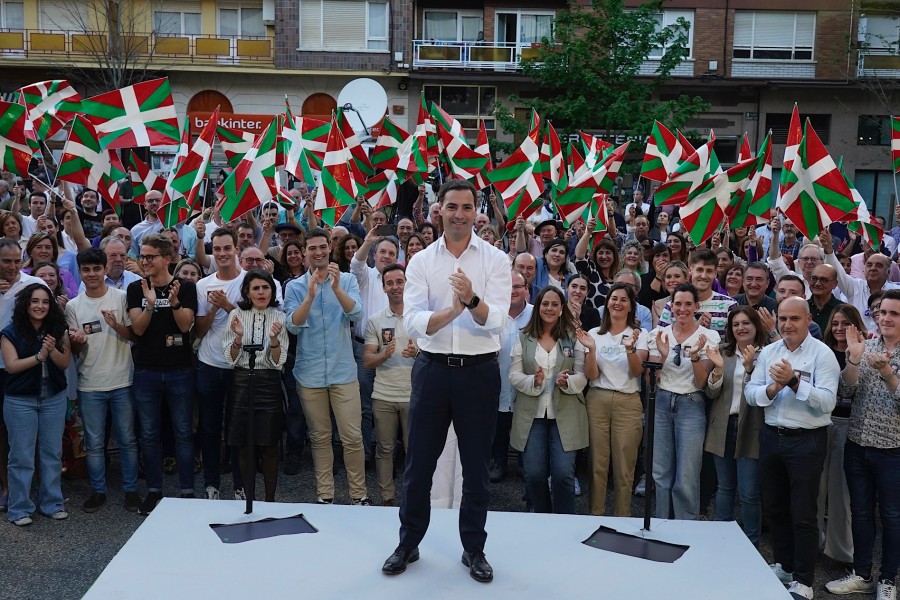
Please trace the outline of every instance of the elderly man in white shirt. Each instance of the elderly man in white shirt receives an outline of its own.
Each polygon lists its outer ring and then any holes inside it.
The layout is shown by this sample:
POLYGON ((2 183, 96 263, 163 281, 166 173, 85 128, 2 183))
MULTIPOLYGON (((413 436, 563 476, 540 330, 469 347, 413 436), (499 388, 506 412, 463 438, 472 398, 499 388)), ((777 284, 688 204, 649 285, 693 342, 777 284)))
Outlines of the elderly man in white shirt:
POLYGON ((801 298, 793 297, 783 300, 779 307, 778 320, 782 341, 776 341, 761 350, 745 390, 745 398, 749 405, 765 407, 765 424, 760 433, 760 482, 763 502, 770 526, 774 563, 771 567, 782 582, 789 585, 789 591, 811 600, 819 540, 817 514, 818 487, 823 469, 827 445, 827 429, 831 422, 830 414, 835 407, 840 368, 834 354, 827 345, 811 337, 808 328, 812 320, 808 303, 801 298))

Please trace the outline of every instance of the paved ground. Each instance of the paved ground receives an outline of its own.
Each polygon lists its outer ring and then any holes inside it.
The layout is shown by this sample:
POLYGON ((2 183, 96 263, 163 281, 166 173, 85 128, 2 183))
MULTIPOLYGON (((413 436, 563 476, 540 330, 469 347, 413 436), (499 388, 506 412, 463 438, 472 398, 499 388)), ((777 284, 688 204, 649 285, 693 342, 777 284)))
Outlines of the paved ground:
MULTIPOLYGON (((90 515, 82 512, 80 506, 90 493, 87 480, 64 481, 63 490, 68 499, 67 506, 71 516, 67 521, 55 522, 39 516, 30 527, 19 528, 7 523, 4 515, 0 524, 0 598, 17 600, 74 599, 81 597, 142 522, 142 517, 122 509, 124 498, 122 492, 116 489, 120 481, 117 474, 118 462, 114 458, 110 470, 110 491, 107 504, 98 512, 90 515)), ((303 456, 301 473, 296 476, 280 476, 276 500, 290 502, 315 502, 314 481, 309 450, 303 456)), ((515 470, 505 480, 492 488, 491 511, 524 511, 522 477, 515 470)), ((817 571, 816 598, 838 598, 824 591, 824 583, 843 574, 843 566, 826 557, 821 557, 817 571)), ((349 503, 345 478, 342 471, 336 474, 337 503, 349 503)), ((587 514, 587 489, 585 473, 580 471, 579 477, 585 492, 578 500, 577 509, 580 514, 587 514)), ((634 497, 633 515, 643 515, 643 498, 634 497)), ((766 560, 771 558, 768 537, 764 534, 761 551, 766 560)), ((176 478, 166 475, 166 493, 172 493, 176 486, 176 478)), ((230 497, 230 476, 223 475, 223 497, 230 497)), ((377 490, 374 471, 369 469, 367 476, 369 490, 377 490)), ((390 540, 385 540, 386 552, 393 546, 390 540)), ((854 595, 845 598, 868 598, 872 596, 854 595)), ((378 501, 377 492, 372 492, 373 501, 378 501)), ((880 551, 876 550, 876 564, 880 559, 880 551)), ((880 549, 880 535, 876 547, 880 549)), ((261 490, 261 477, 257 486, 261 490)), ((607 506, 612 506, 611 496, 607 506)))

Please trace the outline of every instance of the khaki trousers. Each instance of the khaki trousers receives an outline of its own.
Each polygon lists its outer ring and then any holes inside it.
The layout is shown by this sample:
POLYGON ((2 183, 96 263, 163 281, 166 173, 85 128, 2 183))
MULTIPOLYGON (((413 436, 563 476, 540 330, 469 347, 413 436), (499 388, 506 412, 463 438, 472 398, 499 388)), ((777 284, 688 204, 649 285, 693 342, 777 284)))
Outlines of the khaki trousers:
POLYGON ((408 448, 408 422, 409 402, 396 402, 373 398, 373 411, 376 446, 375 459, 376 474, 381 494, 382 501, 393 500, 396 496, 395 492, 393 468, 393 457, 398 431, 402 428, 404 448, 408 448))
POLYGON ((591 387, 586 397, 586 406, 589 426, 590 452, 592 473, 590 484, 590 510, 592 515, 604 515, 605 509, 608 474, 611 458, 614 476, 615 516, 631 517, 631 500, 634 472, 642 435, 642 408, 639 392, 627 393, 591 387))
POLYGON ((334 412, 335 419, 342 444, 351 500, 358 500, 367 497, 365 477, 365 460, 361 429, 361 404, 358 382, 346 384, 337 384, 324 388, 308 388, 298 385, 303 410, 308 426, 315 472, 318 496, 325 500, 334 498, 333 455, 331 443, 332 432, 330 410, 334 412))

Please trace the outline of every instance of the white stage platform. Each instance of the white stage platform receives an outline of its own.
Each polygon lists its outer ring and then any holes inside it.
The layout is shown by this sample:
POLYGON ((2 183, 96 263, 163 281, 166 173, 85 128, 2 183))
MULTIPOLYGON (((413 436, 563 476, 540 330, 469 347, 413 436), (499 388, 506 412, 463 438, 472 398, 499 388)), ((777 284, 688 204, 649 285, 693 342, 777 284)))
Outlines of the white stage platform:
POLYGON ((255 503, 253 516, 243 515, 244 502, 164 499, 116 556, 84 597, 90 600, 231 598, 455 599, 482 598, 501 599, 600 597, 614 599, 716 599, 789 600, 789 595, 735 523, 670 521, 653 520, 650 537, 691 547, 672 565, 597 550, 581 543, 601 524, 625 533, 640 533, 641 519, 493 512, 488 515, 486 556, 496 572, 492 584, 476 583, 459 560, 462 552, 458 535, 458 511, 434 509, 430 528, 420 547, 421 559, 400 576, 388 577, 379 572, 382 564, 397 545, 399 523, 396 508, 255 503), (301 512, 320 532, 276 537, 236 544, 223 544, 209 525, 297 515, 301 512))

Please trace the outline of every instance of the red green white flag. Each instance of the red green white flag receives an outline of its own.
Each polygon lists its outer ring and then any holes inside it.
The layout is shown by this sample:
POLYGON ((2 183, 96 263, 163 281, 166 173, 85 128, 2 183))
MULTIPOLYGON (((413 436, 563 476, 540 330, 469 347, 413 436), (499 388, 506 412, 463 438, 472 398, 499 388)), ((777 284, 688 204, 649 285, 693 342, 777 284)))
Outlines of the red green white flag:
POLYGON ((746 186, 736 192, 732 197, 732 203, 726 213, 731 229, 767 224, 770 217, 771 208, 772 169, 771 160, 772 147, 770 131, 760 147, 756 157, 756 164, 746 186))
POLYGON ((894 174, 900 173, 900 117, 892 116, 891 119, 891 156, 894 174))
POLYGON ((838 167, 851 192, 852 198, 856 205, 857 215, 857 220, 848 223, 847 228, 862 236, 863 239, 875 252, 880 250, 883 237, 883 231, 878 222, 874 219, 869 211, 865 200, 847 176, 843 169, 843 156, 838 160, 838 167))
POLYGON ((483 119, 479 119, 479 131, 476 145, 474 149, 476 153, 482 156, 486 159, 485 166, 473 181, 476 189, 481 190, 490 186, 489 173, 492 171, 493 167, 490 151, 489 141, 483 119))
POLYGON ((854 220, 856 216, 856 205, 852 198, 852 193, 844 177, 822 143, 811 124, 807 120, 803 136, 791 165, 791 169, 781 180, 787 184, 785 192, 778 199, 777 208, 796 225, 803 235, 810 239, 818 235, 821 230, 836 221, 854 220))
MULTIPOLYGON (((336 114, 335 121, 340 130, 344 140, 345 145, 351 155, 355 168, 365 176, 371 176, 375 174, 375 170, 372 166, 365 148, 362 145, 352 126, 349 122, 341 107, 339 107, 336 114)), ((363 183, 361 178, 358 183, 363 183)))
POLYGON ((82 101, 82 110, 97 130, 103 149, 177 144, 179 140, 179 126, 168 78, 160 78, 126 87, 93 97, 82 101))
POLYGON ((361 176, 354 166, 352 151, 348 146, 335 116, 332 123, 321 176, 318 183, 315 201, 315 209, 321 211, 322 219, 333 227, 348 207, 353 205, 364 190, 361 184, 361 176))
POLYGON ((397 169, 401 153, 411 139, 411 135, 386 115, 381 122, 380 133, 370 158, 373 166, 378 169, 397 169))
POLYGON ((553 198, 567 188, 569 182, 565 158, 561 142, 555 129, 549 121, 545 121, 541 147, 541 169, 542 175, 550 180, 553 198))
MULTIPOLYGON (((173 170, 167 185, 167 197, 169 197, 169 190, 174 191, 170 199, 184 198, 187 205, 191 208, 197 210, 202 208, 202 197, 197 201, 200 188, 206 176, 208 166, 211 159, 213 143, 219 115, 217 107, 183 160, 173 170)), ((183 215, 181 222, 187 219, 189 213, 183 215)), ((166 226, 174 226, 177 222, 166 226)), ((164 206, 159 208, 162 212, 164 206)))
POLYGON ((153 171, 151 168, 138 157, 134 150, 129 150, 128 163, 133 193, 133 201, 138 204, 143 204, 146 193, 152 190, 164 192, 166 184, 166 180, 153 171))
POLYGON ((229 128, 219 124, 216 131, 220 146, 230 167, 234 170, 253 145, 257 138, 256 134, 229 128))
POLYGON ((28 174, 28 167, 37 145, 29 136, 26 129, 28 122, 25 105, 0 101, 0 168, 17 174, 24 177, 28 174))
POLYGON ((539 115, 533 110, 532 129, 517 149, 490 173, 489 178, 506 206, 508 214, 508 227, 514 227, 516 219, 521 216, 525 219, 530 212, 534 212, 540 205, 539 197, 543 190, 543 181, 539 171, 540 151, 539 147, 541 130, 539 115))
POLYGON ((321 171, 331 123, 307 117, 294 117, 286 98, 286 111, 283 136, 286 143, 285 170, 297 178, 307 182, 313 182, 321 171))
POLYGON ((664 183, 654 192, 654 202, 658 205, 684 204, 688 201, 689 195, 694 194, 711 178, 721 172, 721 167, 713 150, 715 135, 711 132, 709 141, 695 150, 686 160, 682 162, 664 183))
POLYGON ((586 166, 590 169, 594 169, 603 163, 605 155, 613 145, 600 139, 592 135, 583 132, 579 132, 584 150, 584 158, 586 166))
POLYGON ((81 112, 81 95, 65 80, 53 80, 33 83, 18 90, 18 103, 24 105, 28 112, 28 116, 34 125, 35 135, 46 140, 53 136, 78 114, 81 112))
POLYGON ((364 194, 366 200, 375 211, 390 205, 396 203, 398 195, 400 180, 397 172, 392 170, 385 170, 368 179, 366 183, 367 189, 364 194))
POLYGON ((658 121, 654 121, 651 133, 648 139, 640 174, 642 178, 663 183, 675 170, 682 159, 682 149, 680 141, 671 131, 658 121))
POLYGON ((589 241, 589 251, 593 252, 597 244, 608 234, 610 229, 608 208, 607 203, 609 195, 604 193, 597 193, 589 206, 587 219, 595 218, 595 225, 589 241))
POLYGON ((280 114, 276 115, 264 131, 257 139, 251 148, 222 185, 222 191, 225 197, 220 208, 220 214, 225 222, 231 221, 251 210, 277 197, 276 169, 280 114))
POLYGON ((752 151, 750 146, 749 139, 747 132, 745 132, 742 137, 742 142, 739 151, 738 158, 738 162, 742 162, 749 159, 753 157, 752 151))
POLYGON ((82 185, 97 192, 100 197, 119 212, 118 181, 126 176, 125 169, 115 151, 102 148, 97 132, 91 122, 81 116, 75 116, 57 169, 57 179, 82 185))
POLYGON ((756 158, 750 158, 733 166, 725 172, 714 174, 696 189, 689 192, 686 201, 679 210, 682 226, 688 233, 695 244, 699 245, 713 234, 723 222, 734 194, 747 186, 757 164, 756 158))
POLYGON ((793 162, 796 158, 800 143, 803 137, 803 131, 801 124, 798 105, 795 103, 790 120, 782 166, 778 194, 776 205, 780 202, 782 197, 786 192, 791 183, 789 175, 791 171, 793 162))
POLYGON ((430 114, 436 127, 444 159, 450 170, 450 177, 469 180, 474 179, 482 170, 485 166, 487 159, 473 150, 468 144, 463 127, 459 121, 447 113, 437 103, 432 103, 430 114))
POLYGON ((598 193, 609 195, 615 184, 615 180, 624 161, 624 158, 629 142, 617 147, 597 169, 591 170, 586 169, 580 177, 570 182, 567 187, 554 201, 560 215, 563 219, 564 224, 567 228, 582 215, 598 193))

